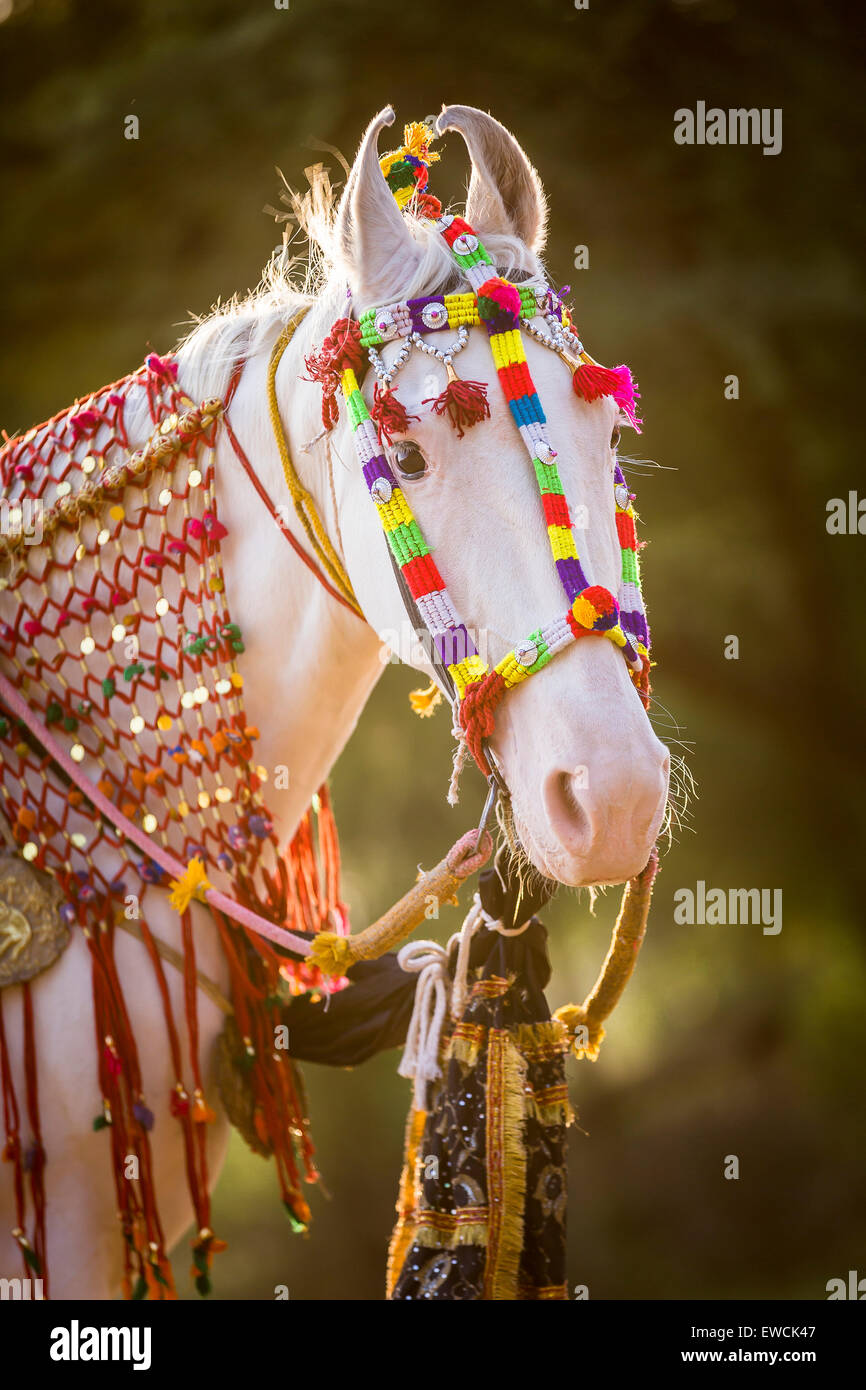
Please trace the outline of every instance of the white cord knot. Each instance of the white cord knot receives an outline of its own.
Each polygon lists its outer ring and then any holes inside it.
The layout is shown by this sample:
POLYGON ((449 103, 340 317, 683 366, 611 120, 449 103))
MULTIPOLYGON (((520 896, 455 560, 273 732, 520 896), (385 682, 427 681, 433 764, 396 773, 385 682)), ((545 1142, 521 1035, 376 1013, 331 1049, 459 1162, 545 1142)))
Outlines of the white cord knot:
POLYGON ((441 1070, 438 1063, 439 1043, 447 1006, 450 980, 447 969, 448 950, 432 940, 421 940, 405 944, 398 953, 398 963, 405 972, 418 974, 413 1011, 398 1074, 414 1081, 413 1107, 426 1111, 427 1082, 440 1078, 441 1070))
POLYGON ((445 948, 431 940, 410 941, 398 951, 398 963, 405 972, 418 974, 413 1011, 398 1074, 414 1081, 413 1106, 426 1111, 427 1083, 440 1078, 439 1053, 441 1034, 450 995, 450 1016, 455 1023, 461 1018, 469 997, 468 973, 472 940, 479 929, 485 926, 506 936, 520 935, 529 924, 510 930, 484 910, 477 891, 461 929, 452 936, 445 948), (448 968, 449 955, 456 942, 457 950, 452 981, 448 968))

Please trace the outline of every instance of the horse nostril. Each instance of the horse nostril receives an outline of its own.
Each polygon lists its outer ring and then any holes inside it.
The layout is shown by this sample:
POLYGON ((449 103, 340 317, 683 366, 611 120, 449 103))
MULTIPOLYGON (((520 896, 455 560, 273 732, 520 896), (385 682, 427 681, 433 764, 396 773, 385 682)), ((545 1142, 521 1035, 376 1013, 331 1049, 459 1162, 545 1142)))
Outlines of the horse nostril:
POLYGON ((548 828, 563 851, 575 858, 587 861, 591 858, 603 877, 613 877, 620 864, 626 861, 630 872, 632 858, 637 862, 645 852, 647 840, 653 837, 663 816, 666 797, 669 755, 660 746, 656 755, 620 763, 602 759, 593 768, 578 766, 569 771, 551 770, 544 783, 543 800, 548 828))
POLYGON ((579 773, 560 772, 556 777, 549 803, 549 811, 552 824, 559 836, 573 852, 578 852, 590 842, 592 830, 590 819, 581 799, 581 792, 586 786, 585 778, 579 773))
POLYGON ((561 773, 559 778, 560 784, 560 791, 565 807, 575 820, 580 820, 584 815, 583 809, 576 793, 575 779, 571 774, 561 773))

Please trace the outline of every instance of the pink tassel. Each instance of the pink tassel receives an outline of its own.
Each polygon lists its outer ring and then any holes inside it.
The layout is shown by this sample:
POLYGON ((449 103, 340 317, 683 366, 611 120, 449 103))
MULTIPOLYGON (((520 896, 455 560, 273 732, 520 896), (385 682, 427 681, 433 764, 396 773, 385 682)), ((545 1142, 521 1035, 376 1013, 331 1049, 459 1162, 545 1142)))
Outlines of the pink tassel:
POLYGON ((405 408, 396 396, 391 386, 383 393, 378 382, 374 386, 374 398, 372 408, 370 413, 377 425, 379 441, 391 444, 393 434, 407 434, 410 420, 418 420, 420 416, 408 414, 405 408))
POLYGON ((578 396, 589 402, 610 395, 627 416, 633 427, 639 432, 642 421, 636 415, 636 403, 639 393, 627 366, 623 365, 613 368, 606 368, 595 363, 581 363, 573 372, 573 389, 578 396))
POLYGON ((422 404, 431 404, 434 413, 441 416, 447 414, 459 437, 463 437, 465 430, 490 416, 486 383, 460 379, 454 374, 449 380, 443 392, 436 398, 428 398, 422 404))

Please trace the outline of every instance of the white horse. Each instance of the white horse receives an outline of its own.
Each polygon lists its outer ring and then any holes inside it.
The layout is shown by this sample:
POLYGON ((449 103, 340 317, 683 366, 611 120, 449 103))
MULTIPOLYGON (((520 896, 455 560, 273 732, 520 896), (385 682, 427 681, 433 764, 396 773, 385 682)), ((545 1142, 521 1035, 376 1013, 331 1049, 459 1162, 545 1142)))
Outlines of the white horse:
MULTIPOLYGON (((327 778, 383 669, 380 633, 405 630, 407 621, 378 521, 359 470, 344 417, 331 436, 308 447, 320 434, 320 388, 305 381, 304 359, 346 311, 348 285, 354 310, 455 287, 453 260, 436 231, 400 213, 378 166, 378 136, 394 115, 388 108, 369 124, 334 217, 321 198, 307 199, 306 229, 320 247, 324 273, 302 293, 275 262, 262 290, 201 324, 179 349, 179 384, 195 400, 224 395, 235 360, 246 361, 230 411, 231 425, 272 499, 285 498, 285 485, 267 409, 266 374, 271 348, 291 314, 310 306, 279 366, 277 390, 289 448, 351 579, 366 622, 336 603, 289 549, 221 433, 216 465, 220 515, 231 523, 222 547, 228 597, 247 646, 243 660, 247 712, 261 732, 256 758, 266 766, 289 765, 290 788, 271 799, 281 843, 288 843, 316 788, 327 778)), ((648 719, 621 655, 609 641, 581 641, 503 701, 492 746, 511 793, 515 829, 527 857, 540 872, 565 885, 619 884, 644 868, 661 824, 667 800, 669 760, 648 719)), ((485 332, 474 328, 460 363, 462 376, 490 383, 491 418, 458 439, 448 423, 418 406, 430 394, 429 363, 416 355, 401 372, 401 400, 421 420, 411 426, 418 476, 404 486, 456 604, 470 628, 485 635, 493 662, 563 604, 550 556, 535 479, 497 383, 485 332)), ((78 932, 59 961, 33 982, 47 1194, 47 1244, 53 1297, 108 1299, 120 1286, 121 1243, 105 1152, 90 1130, 100 1095, 91 1027, 91 967, 87 945, 78 932)), ((491 117, 468 107, 445 108, 437 128, 461 133, 473 165, 466 212, 504 277, 543 280, 546 205, 538 176, 514 138, 491 117)), ((610 494, 620 419, 610 397, 587 404, 576 397, 564 364, 530 340, 526 356, 545 407, 569 502, 583 505, 592 521, 580 539, 595 582, 617 592, 620 558, 610 494)), ((180 1142, 166 1103, 174 1078, 156 984, 141 943, 122 934, 115 950, 156 1121, 151 1137, 156 1187, 168 1247, 176 1243, 192 1219, 180 1142)), ((208 914, 194 906, 199 968, 226 991, 227 970, 208 914)), ((180 949, 178 918, 163 893, 150 892, 148 920, 154 934, 180 949)), ((20 1076, 21 990, 12 987, 3 999, 14 1065, 20 1076)), ((200 997, 201 1057, 208 1058, 223 1021, 214 1003, 200 997)), ((209 1167, 215 1182, 225 1154, 229 1128, 223 1116, 210 1131, 209 1167)), ((0 1274, 10 1277, 20 1269, 16 1246, 7 1239, 0 1244, 0 1274)), ((16 1225, 8 1182, 0 1185, 0 1232, 16 1225)), ((182 1010, 182 977, 168 970, 174 1007, 182 1010)))

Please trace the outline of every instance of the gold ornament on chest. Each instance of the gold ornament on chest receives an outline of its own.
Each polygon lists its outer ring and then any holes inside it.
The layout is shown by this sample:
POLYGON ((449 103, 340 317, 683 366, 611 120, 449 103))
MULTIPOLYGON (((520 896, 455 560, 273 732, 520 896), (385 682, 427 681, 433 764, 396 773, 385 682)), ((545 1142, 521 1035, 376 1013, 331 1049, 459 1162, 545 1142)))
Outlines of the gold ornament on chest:
POLYGON ((63 895, 60 886, 50 875, 35 869, 16 853, 0 849, 0 988, 27 981, 52 965, 69 943, 69 929, 62 921, 59 910, 63 895))

